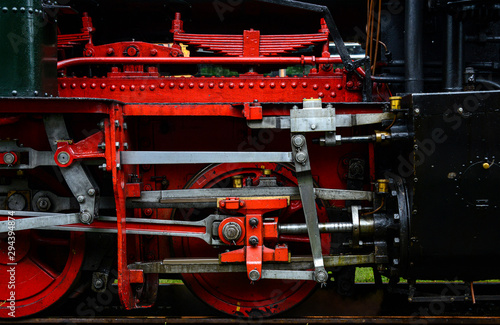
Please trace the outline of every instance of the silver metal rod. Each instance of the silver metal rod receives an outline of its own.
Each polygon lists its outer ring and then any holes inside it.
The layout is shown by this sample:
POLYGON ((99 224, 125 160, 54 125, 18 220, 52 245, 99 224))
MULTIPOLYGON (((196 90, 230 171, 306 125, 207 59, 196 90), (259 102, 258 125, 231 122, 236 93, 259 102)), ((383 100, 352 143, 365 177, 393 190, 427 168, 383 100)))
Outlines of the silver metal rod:
MULTIPOLYGON (((80 223, 79 214, 50 214, 42 216, 35 216, 27 218, 16 219, 16 211, 9 211, 1 210, 0 215, 10 215, 15 220, 10 220, 0 221, 0 233, 5 233, 11 230, 16 231, 31 229, 41 228, 53 226, 72 224, 80 223)), ((20 212, 24 215, 23 211, 20 212)))
MULTIPOLYGON (((217 198, 226 197, 252 197, 275 196, 289 196, 293 199, 300 199, 299 189, 296 187, 244 187, 242 188, 221 188, 199 189, 166 190, 164 191, 147 191, 141 192, 141 198, 129 198, 127 201, 127 208, 136 208, 151 207, 158 208, 181 207, 216 207, 217 198)), ((332 189, 315 188, 314 191, 316 198, 324 200, 362 200, 373 201, 373 192, 352 190, 332 189)))
MULTIPOLYGON (((323 223, 318 225, 320 233, 348 233, 352 232, 353 228, 353 224, 348 222, 336 222, 334 223, 323 223)), ((307 234, 307 224, 278 224, 278 230, 279 234, 307 234)))
MULTIPOLYGON (((140 269, 147 273, 203 273, 246 272, 246 265, 243 263, 220 263, 218 258, 181 258, 179 259, 173 258, 161 261, 145 262, 137 262, 128 266, 129 269, 140 269)), ((323 256, 325 267, 330 267, 354 265, 367 265, 375 263, 375 257, 372 252, 371 254, 365 255, 323 256)), ((314 267, 312 256, 292 256, 290 263, 263 263, 263 270, 307 270, 314 267)))
POLYGON ((292 156, 290 152, 211 152, 195 151, 191 152, 187 151, 170 151, 166 152, 158 151, 121 151, 121 164, 125 165, 138 164, 197 164, 220 163, 248 163, 271 162, 277 162, 288 163, 292 162, 292 156))

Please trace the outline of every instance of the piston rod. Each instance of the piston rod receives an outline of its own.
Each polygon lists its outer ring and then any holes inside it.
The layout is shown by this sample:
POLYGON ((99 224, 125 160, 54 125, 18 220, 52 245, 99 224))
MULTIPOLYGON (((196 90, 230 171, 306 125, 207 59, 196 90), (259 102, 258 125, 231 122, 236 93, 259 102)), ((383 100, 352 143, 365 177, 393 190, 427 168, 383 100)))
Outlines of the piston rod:
MULTIPOLYGON (((353 223, 349 222, 331 222, 329 223, 321 223, 318 225, 320 233, 349 233, 354 231, 354 227, 353 223)), ((278 224, 278 230, 279 234, 307 234, 307 224, 278 224)), ((368 216, 360 218, 359 223, 359 232, 364 235, 373 234, 375 228, 374 225, 374 221, 372 216, 368 216)))

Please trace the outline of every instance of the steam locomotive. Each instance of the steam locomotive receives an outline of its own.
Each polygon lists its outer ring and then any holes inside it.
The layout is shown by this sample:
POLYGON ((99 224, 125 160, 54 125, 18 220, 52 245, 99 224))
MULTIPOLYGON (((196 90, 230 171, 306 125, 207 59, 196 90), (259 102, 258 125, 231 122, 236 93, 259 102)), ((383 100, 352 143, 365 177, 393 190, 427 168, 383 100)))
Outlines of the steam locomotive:
POLYGON ((377 281, 384 275, 394 287, 402 277, 412 284, 421 279, 456 279, 468 282, 497 278, 499 211, 500 154, 499 25, 500 4, 496 1, 382 0, 354 1, 237 0, 193 1, 89 1, 10 0, 0 2, 0 268, 0 318, 29 317, 56 304, 86 280, 96 292, 105 290, 116 268, 119 299, 126 309, 151 307, 155 302, 160 278, 180 278, 199 299, 226 314, 242 317, 269 317, 292 308, 324 284, 333 283, 344 294, 352 284, 355 267, 372 267, 377 281), (363 56, 350 50, 361 47, 363 56))

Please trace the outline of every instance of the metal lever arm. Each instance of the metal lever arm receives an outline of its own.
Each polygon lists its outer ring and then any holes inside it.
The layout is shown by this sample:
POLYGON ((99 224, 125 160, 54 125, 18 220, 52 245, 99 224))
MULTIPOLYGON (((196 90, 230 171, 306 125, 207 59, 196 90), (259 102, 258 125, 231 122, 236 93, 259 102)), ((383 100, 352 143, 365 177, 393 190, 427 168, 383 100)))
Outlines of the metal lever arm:
POLYGON ((315 194, 313 186, 313 182, 310 165, 305 136, 301 134, 296 134, 292 136, 292 152, 295 164, 299 190, 301 197, 311 248, 315 270, 314 277, 316 282, 323 283, 327 281, 328 275, 325 269, 323 260, 321 242, 315 200, 315 194))

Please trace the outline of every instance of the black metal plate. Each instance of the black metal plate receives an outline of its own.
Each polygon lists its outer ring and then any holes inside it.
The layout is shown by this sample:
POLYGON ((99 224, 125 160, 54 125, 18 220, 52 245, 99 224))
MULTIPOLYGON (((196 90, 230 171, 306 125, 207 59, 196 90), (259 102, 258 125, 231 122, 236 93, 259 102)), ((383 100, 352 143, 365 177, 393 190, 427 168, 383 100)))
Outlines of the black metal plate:
POLYGON ((408 178, 413 181, 414 194, 410 225, 410 275, 417 278, 478 279, 500 277, 500 272, 495 268, 500 257, 500 170, 500 116, 500 92, 494 92, 473 92, 422 94, 415 94, 410 97, 415 132, 414 151, 414 174, 408 178))

